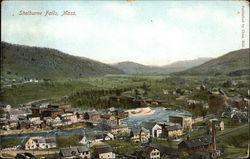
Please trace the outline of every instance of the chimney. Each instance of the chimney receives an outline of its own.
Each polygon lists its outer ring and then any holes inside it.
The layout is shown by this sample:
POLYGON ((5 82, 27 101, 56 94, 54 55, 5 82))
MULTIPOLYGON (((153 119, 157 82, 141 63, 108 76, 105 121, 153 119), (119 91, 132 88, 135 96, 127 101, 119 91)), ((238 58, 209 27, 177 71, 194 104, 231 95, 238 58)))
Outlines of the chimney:
POLYGON ((215 150, 216 150, 216 135, 215 124, 215 120, 212 120, 212 149, 215 150))

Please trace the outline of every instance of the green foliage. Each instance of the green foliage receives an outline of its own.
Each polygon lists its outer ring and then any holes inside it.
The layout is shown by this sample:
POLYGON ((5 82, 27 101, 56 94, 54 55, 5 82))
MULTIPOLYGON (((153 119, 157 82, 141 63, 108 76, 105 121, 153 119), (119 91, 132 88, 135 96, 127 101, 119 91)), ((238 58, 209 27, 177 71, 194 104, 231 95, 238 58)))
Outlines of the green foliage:
POLYGON ((79 143, 80 139, 79 140, 80 135, 76 134, 75 135, 67 136, 63 136, 57 137, 57 147, 60 148, 74 146, 79 146, 83 145, 79 143))
POLYGON ((4 111, 1 107, 0 109, 0 118, 2 118, 5 112, 4 111))
POLYGON ((129 154, 133 154, 140 145, 140 143, 130 142, 132 141, 116 140, 110 140, 112 141, 107 141, 108 144, 111 145, 115 153, 118 154, 122 155, 129 154))
POLYGON ((59 97, 67 95, 74 92, 74 91, 82 89, 88 89, 92 87, 92 86, 87 83, 83 81, 79 81, 75 80, 76 81, 57 81, 46 83, 28 83, 24 84, 16 85, 16 88, 9 88, 7 87, 3 89, 4 91, 1 96, 0 98, 1 102, 13 105, 21 104, 35 100, 48 98, 59 97))
POLYGON ((225 135, 219 139, 219 140, 218 144, 220 145, 224 145, 224 146, 228 145, 236 147, 245 148, 246 148, 249 140, 249 136, 248 127, 247 128, 241 129, 238 130, 238 131, 225 135))
POLYGON ((119 74, 123 73, 123 72, 109 65, 99 62, 85 58, 69 55, 54 49, 34 47, 25 46, 19 45, 15 45, 3 42, 1 42, 1 48, 3 53, 2 58, 3 65, 2 72, 3 75, 13 75, 21 77, 24 79, 34 78, 43 79, 59 79, 89 77, 93 77, 102 76, 108 74, 119 74))
POLYGON ((1 145, 3 148, 7 148, 16 146, 21 144, 23 139, 19 138, 10 138, 6 139, 1 139, 0 143, 1 141, 1 145))
POLYGON ((37 155, 34 157, 39 158, 45 157, 45 159, 57 159, 61 157, 59 154, 51 154, 47 155, 37 155))

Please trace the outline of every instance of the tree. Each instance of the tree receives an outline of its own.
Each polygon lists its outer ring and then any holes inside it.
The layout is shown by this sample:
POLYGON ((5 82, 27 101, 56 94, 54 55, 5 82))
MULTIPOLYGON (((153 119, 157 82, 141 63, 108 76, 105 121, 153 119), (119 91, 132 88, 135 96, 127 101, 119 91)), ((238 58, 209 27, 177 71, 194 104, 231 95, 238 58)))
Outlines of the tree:
POLYGON ((136 90, 135 88, 134 93, 136 100, 140 94, 137 88, 136 90))
POLYGON ((223 95, 210 95, 208 100, 208 104, 211 112, 216 113, 217 113, 223 110, 224 106, 226 106, 226 97, 223 95))
POLYGON ((4 118, 3 117, 5 113, 5 112, 1 107, 0 110, 0 118, 4 118))
POLYGON ((201 114, 203 118, 204 119, 208 112, 208 109, 204 108, 201 109, 201 114))

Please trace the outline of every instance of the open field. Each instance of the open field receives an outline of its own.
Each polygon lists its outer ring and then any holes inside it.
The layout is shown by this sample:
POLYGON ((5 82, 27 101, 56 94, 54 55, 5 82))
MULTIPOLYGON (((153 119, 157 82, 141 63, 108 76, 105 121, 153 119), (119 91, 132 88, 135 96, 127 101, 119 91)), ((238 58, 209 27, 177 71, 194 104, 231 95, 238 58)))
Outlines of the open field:
MULTIPOLYGON (((176 99, 179 95, 174 95, 170 93, 166 94, 163 94, 163 89, 170 91, 175 90, 178 88, 191 91, 193 92, 189 94, 185 94, 186 97, 190 99, 202 100, 206 101, 207 97, 205 93, 196 90, 196 87, 202 84, 206 85, 206 87, 211 89, 221 87, 222 81, 233 80, 238 82, 238 89, 232 92, 227 88, 222 88, 227 94, 232 95, 238 94, 247 95, 248 77, 244 76, 240 77, 228 77, 222 76, 207 78, 203 76, 179 76, 181 77, 173 76, 144 76, 110 76, 95 78, 82 78, 74 80, 64 80, 36 83, 27 83, 15 85, 12 85, 12 87, 4 87, 0 98, 2 103, 10 104, 15 105, 21 104, 41 99, 49 99, 53 97, 60 97, 74 95, 74 93, 89 90, 104 90, 129 88, 133 88, 141 86, 145 83, 150 86, 148 90, 145 91, 141 89, 138 89, 140 94, 145 95, 152 98, 159 98, 165 100, 164 105, 168 106, 179 105, 185 105, 184 101, 180 100, 177 101, 176 99)), ((130 89, 130 91, 125 91, 123 95, 134 95, 133 89, 130 89)), ((50 99, 53 101, 58 101, 58 99, 50 99)))

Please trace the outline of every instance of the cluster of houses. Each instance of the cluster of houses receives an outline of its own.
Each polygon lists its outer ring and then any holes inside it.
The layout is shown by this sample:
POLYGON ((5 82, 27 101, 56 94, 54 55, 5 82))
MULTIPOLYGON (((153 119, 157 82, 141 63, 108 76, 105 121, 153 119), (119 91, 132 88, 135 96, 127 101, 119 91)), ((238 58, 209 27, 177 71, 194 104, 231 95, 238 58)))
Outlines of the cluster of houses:
POLYGON ((131 140, 135 142, 148 143, 150 139, 155 138, 178 138, 178 137, 183 135, 184 130, 186 130, 188 131, 192 129, 192 117, 186 116, 176 115, 174 116, 169 116, 169 122, 143 122, 138 126, 130 128, 130 134, 131 140))
POLYGON ((127 117, 129 114, 121 109, 110 109, 103 111, 98 111, 94 110, 86 111, 78 110, 80 109, 71 108, 71 105, 67 104, 50 104, 46 105, 25 105, 21 107, 17 107, 13 108, 9 105, 0 105, 0 108, 4 110, 4 113, 0 119, 0 129, 7 130, 19 129, 42 128, 55 128, 80 122, 85 123, 96 124, 102 122, 113 123, 117 123, 119 120, 127 117))
POLYGON ((116 158, 116 154, 114 153, 112 147, 106 144, 104 144, 102 145, 93 147, 89 147, 89 145, 80 146, 70 147, 60 149, 60 151, 59 153, 61 158, 65 159, 70 158, 74 158, 91 159, 114 159, 116 158))
POLYGON ((39 137, 32 137, 28 138, 23 141, 23 145, 22 145, 25 150, 41 149, 46 149, 55 148, 57 147, 56 140, 55 138, 51 138, 39 137))

